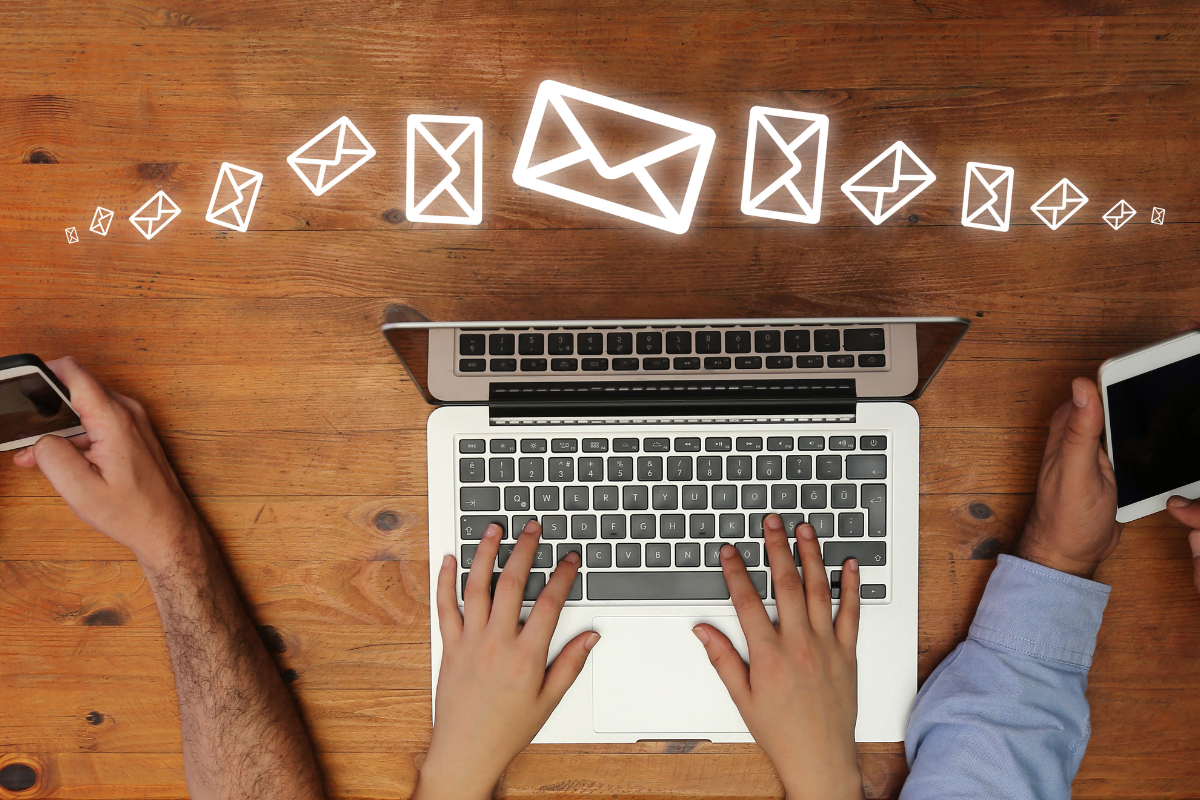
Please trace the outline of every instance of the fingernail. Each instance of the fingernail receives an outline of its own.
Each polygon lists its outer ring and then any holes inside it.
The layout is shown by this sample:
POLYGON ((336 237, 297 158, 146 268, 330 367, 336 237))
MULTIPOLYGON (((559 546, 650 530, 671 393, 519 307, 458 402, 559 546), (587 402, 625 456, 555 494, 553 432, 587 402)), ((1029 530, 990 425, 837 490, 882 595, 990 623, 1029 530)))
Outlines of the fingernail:
POLYGON ((703 627, 698 625, 692 628, 693 632, 702 644, 707 644, 709 640, 709 635, 703 627))
POLYGON ((736 551, 733 546, 726 544, 721 547, 719 554, 722 559, 731 559, 735 557, 736 551))
POLYGON ((443 569, 448 567, 452 565, 453 559, 453 555, 448 554, 443 557, 442 567, 443 569))
POLYGON ((528 520, 522 528, 522 532, 525 533, 532 532, 536 523, 534 520, 528 520))
POLYGON ((17 451, 14 455, 14 457, 23 455, 29 451, 30 447, 24 447, 17 451))
POLYGON ((1181 508, 1189 506, 1193 501, 1180 496, 1173 496, 1167 500, 1168 507, 1175 508, 1181 508))
POLYGON ((566 555, 562 560, 566 561, 574 565, 578 565, 580 562, 580 558, 579 554, 574 551, 569 551, 566 555))
POLYGON ((502 532, 502 528, 496 523, 490 523, 485 531, 485 536, 494 538, 500 536, 502 532))
POLYGON ((811 540, 815 538, 815 530, 812 525, 805 523, 797 527, 798 534, 806 540, 811 540))
POLYGON ((769 514, 765 519, 767 526, 776 529, 781 529, 783 526, 781 517, 777 514, 769 514))
POLYGON ((591 632, 584 641, 584 649, 590 651, 601 638, 600 634, 595 632, 591 632))
POLYGON ((1073 382, 1072 387, 1072 401, 1075 406, 1082 408, 1087 406, 1089 399, 1088 394, 1082 383, 1073 382))
POLYGON ((859 564, 857 560, 852 558, 847 560, 844 564, 843 568, 853 573, 857 573, 859 568, 859 564))
POLYGON ((1200 530, 1193 530, 1189 535, 1189 543, 1193 558, 1200 557, 1200 530))

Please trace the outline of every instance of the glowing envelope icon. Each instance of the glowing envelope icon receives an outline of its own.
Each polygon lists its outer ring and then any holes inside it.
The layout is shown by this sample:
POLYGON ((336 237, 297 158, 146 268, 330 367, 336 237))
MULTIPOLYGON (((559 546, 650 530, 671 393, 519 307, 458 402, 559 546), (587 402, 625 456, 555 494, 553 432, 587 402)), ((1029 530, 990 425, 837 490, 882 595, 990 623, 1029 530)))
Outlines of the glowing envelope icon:
POLYGON ((1031 210, 1046 224, 1055 231, 1088 202, 1088 198, 1068 180, 1064 178, 1058 182, 1055 186, 1031 206, 1031 210))
POLYGON ((108 209, 98 206, 95 211, 93 219, 89 230, 102 236, 106 236, 114 216, 114 212, 108 209))
POLYGON ((159 191, 146 203, 131 215, 129 220, 146 239, 152 239, 176 217, 181 213, 180 209, 163 191, 159 191))
POLYGON ((747 144, 741 210, 745 215, 815 224, 820 221, 824 172, 830 119, 825 115, 756 106, 751 109, 747 144), (783 155, 787 162, 787 169, 755 195, 752 190, 759 130, 775 145, 770 151, 771 156, 783 155), (793 209, 776 211, 762 208, 762 204, 783 190, 790 196, 793 209), (795 152, 815 137, 815 158, 808 162, 807 171, 795 152), (793 134, 789 142, 780 133, 781 121, 792 120, 793 134), (811 178, 812 187, 806 196, 795 180, 799 176, 811 178), (797 121, 804 126, 797 136, 794 132, 797 121))
POLYGON ((206 215, 206 221, 241 232, 247 231, 263 178, 262 173, 223 162, 206 215))
POLYGON ((1109 224, 1114 230, 1118 230, 1136 214, 1136 211, 1123 199, 1111 209, 1107 213, 1103 215, 1103 220, 1109 224))
POLYGON ((343 116, 289 156, 286 160, 315 195, 320 196, 367 162, 376 154, 375 150, 347 117, 343 116))
POLYGON ((937 176, 901 141, 897 141, 842 185, 841 190, 867 217, 874 225, 879 225, 893 215, 935 181, 937 176))
POLYGON ((1009 225, 1014 175, 1013 168, 976 162, 967 162, 961 225, 968 227, 1005 232, 1009 229, 1009 225), (976 205, 972 206, 971 199, 972 189, 977 195, 976 205), (1002 192, 1004 196, 1003 212, 998 208, 1002 192), (982 202, 978 199, 982 193, 982 202))
POLYGON ((476 117, 428 115, 410 115, 407 120, 407 138, 406 216, 410 221, 478 225, 482 220, 482 120, 476 117), (441 167, 450 169, 446 176, 417 203, 415 196, 416 172, 416 151, 419 141, 423 141, 436 152, 441 161, 441 167), (456 155, 460 149, 467 153, 473 152, 472 202, 468 201, 454 184, 463 172, 456 155), (443 195, 448 196, 463 213, 459 215, 425 213, 429 206, 443 195), (445 125, 453 129, 462 126, 450 143, 443 145, 429 129, 431 124, 440 129, 445 125), (465 147, 472 138, 474 147, 465 147))
POLYGON ((76 228, 75 227, 72 227, 65 229, 68 243, 77 243, 79 240, 76 228))
POLYGON ((1165 209, 1157 207, 1152 208, 1151 222, 1152 224, 1163 225, 1165 218, 1165 209))

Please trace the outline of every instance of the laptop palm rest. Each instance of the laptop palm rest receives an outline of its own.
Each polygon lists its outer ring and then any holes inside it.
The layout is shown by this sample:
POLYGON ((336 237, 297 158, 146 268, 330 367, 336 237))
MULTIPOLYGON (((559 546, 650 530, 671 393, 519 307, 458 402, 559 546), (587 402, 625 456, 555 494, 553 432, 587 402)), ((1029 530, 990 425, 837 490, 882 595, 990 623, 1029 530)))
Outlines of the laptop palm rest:
POLYGON ((691 629, 698 622, 708 622, 726 634, 745 660, 745 639, 736 616, 731 614, 690 617, 622 616, 594 617, 593 628, 603 636, 592 653, 593 727, 596 733, 664 734, 663 738, 703 738, 702 734, 746 732, 745 724, 691 629))

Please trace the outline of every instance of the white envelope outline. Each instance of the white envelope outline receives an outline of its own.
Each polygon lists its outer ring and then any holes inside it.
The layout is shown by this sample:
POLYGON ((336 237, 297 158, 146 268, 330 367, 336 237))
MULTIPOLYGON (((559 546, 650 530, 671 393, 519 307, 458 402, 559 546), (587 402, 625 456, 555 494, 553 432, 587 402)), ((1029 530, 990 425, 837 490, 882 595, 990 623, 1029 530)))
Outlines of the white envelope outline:
POLYGON ((478 117, 433 115, 410 115, 407 119, 406 217, 411 221, 476 225, 482 223, 482 120, 478 117), (415 202, 415 148, 417 135, 424 139, 450 168, 450 173, 439 182, 419 203, 415 202), (474 139, 474 180, 473 203, 469 203, 454 185, 462 170, 454 155, 473 135, 474 139), (426 123, 460 124, 466 127, 450 145, 444 147, 428 130, 426 123), (448 194, 464 212, 463 216, 424 214, 424 210, 442 194, 448 194))
POLYGON ((593 209, 680 235, 688 230, 716 136, 712 128, 554 81, 547 80, 540 84, 513 173, 513 180, 517 185, 593 209), (563 99, 568 98, 688 134, 681 139, 616 165, 608 165, 563 99), (610 180, 633 175, 645 190, 661 214, 655 214, 542 180, 545 175, 588 160, 601 177, 610 180), (534 166, 530 164, 535 144, 548 105, 552 105, 575 139, 580 149, 534 166), (649 166, 693 149, 698 151, 681 206, 676 209, 647 171, 649 166))
POLYGON ((1165 217, 1165 209, 1157 207, 1152 208, 1151 224, 1163 225, 1165 217))
POLYGON ((343 116, 286 158, 288 162, 306 185, 316 196, 320 196, 367 162, 377 153, 348 117, 343 116), (337 131, 338 138, 334 157, 330 159, 303 157, 305 152, 334 132, 337 131), (330 180, 325 180, 329 167, 341 167, 343 156, 360 156, 360 158, 330 180), (314 165, 319 167, 316 183, 312 182, 299 165, 314 165), (351 132, 358 145, 349 147, 346 143, 347 132, 351 132))
POLYGON ((751 108, 741 206, 742 213, 746 215, 814 224, 820 220, 825 162, 828 139, 829 118, 825 115, 759 106, 751 108), (789 168, 755 196, 751 196, 757 134, 759 127, 767 134, 789 161, 789 168), (811 201, 803 195, 792 179, 802 172, 803 165, 794 152, 814 135, 818 136, 816 163, 810 167, 814 180, 811 201), (798 136, 790 142, 785 141, 771 122, 770 116, 810 121, 810 125, 798 136), (800 213, 781 211, 764 210, 759 206, 781 189, 786 189, 800 208, 800 213))
POLYGON ((65 231, 69 245, 71 243, 76 243, 79 241, 77 231, 75 227, 72 227, 65 229, 65 231))
POLYGON ((152 239, 176 217, 181 213, 179 207, 161 190, 129 217, 130 221, 147 240, 152 239))
POLYGON ((1046 224, 1055 231, 1088 202, 1088 198, 1073 184, 1065 178, 1060 181, 1031 206, 1031 210, 1046 224), (1043 212, 1051 213, 1048 219, 1043 212), (1060 217, 1060 212, 1067 212, 1060 217))
POLYGON ((107 235, 112 220, 114 216, 114 211, 99 206, 95 209, 93 220, 89 229, 92 232, 103 236, 107 235))
POLYGON ((967 162, 961 225, 968 227, 1006 232, 1009 228, 1012 195, 1015 172, 1013 168, 979 162, 967 162), (969 203, 972 181, 976 181, 988 194, 988 199, 975 209, 969 209, 969 203), (1000 198, 996 188, 1005 183, 1005 201, 1003 217, 997 211, 996 206, 1000 198), (980 169, 1000 171, 1000 175, 990 180, 979 171, 980 169), (983 222, 975 221, 986 212, 992 221, 988 222, 986 216, 983 222))
POLYGON ((206 215, 206 221, 241 232, 247 232, 264 174, 225 162, 221 166, 206 215), (222 186, 226 181, 237 198, 219 208, 215 208, 222 186), (233 215, 233 221, 219 217, 233 215), (249 201, 244 203, 248 190, 250 194, 249 201))
POLYGON ((1109 224, 1114 230, 1118 230, 1137 213, 1126 201, 1122 199, 1115 205, 1103 216, 1103 220, 1109 224))
POLYGON ((879 225, 899 210, 936 180, 936 176, 903 141, 897 141, 848 180, 841 187, 843 192, 867 217, 874 225, 879 225), (885 186, 857 185, 858 181, 889 158, 893 159, 893 176, 890 184, 885 186), (915 186, 884 210, 884 199, 897 195, 901 190, 901 184, 914 182, 915 186), (874 195, 873 208, 868 208, 854 192, 869 196, 874 195), (905 155, 915 164, 919 172, 906 172, 904 166, 905 155))

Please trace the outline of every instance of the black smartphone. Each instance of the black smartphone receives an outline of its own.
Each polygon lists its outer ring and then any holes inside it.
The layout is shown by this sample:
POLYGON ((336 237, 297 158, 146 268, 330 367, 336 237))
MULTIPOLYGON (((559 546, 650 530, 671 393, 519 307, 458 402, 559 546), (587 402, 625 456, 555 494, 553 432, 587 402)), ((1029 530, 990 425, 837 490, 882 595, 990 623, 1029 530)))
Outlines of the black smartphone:
POLYGON ((84 433, 81 422, 70 402, 70 391, 36 355, 22 354, 0 358, 0 451, 19 449, 32 444, 45 435, 69 437, 84 433))

